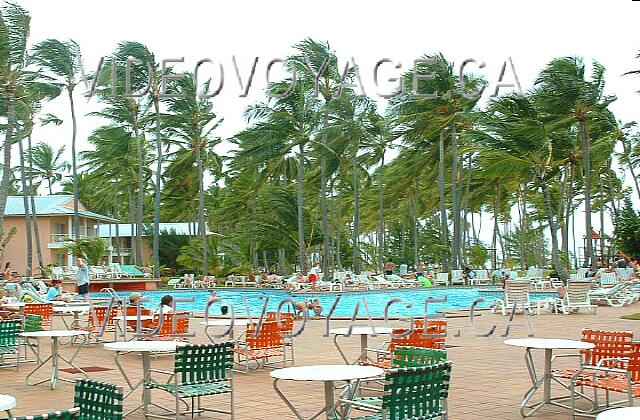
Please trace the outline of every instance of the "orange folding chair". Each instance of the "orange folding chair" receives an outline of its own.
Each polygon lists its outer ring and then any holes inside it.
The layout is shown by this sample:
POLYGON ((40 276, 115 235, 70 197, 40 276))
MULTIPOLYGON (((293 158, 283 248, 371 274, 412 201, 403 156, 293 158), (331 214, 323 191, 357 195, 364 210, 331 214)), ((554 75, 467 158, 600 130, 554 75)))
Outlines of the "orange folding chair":
POLYGON ((160 321, 158 315, 150 324, 150 331, 154 335, 146 335, 140 338, 142 340, 165 341, 187 341, 187 338, 178 336, 180 334, 188 334, 189 330, 189 318, 186 318, 182 315, 188 315, 188 312, 179 312, 175 313, 167 313, 163 314, 162 322, 158 331, 153 333, 158 327, 160 321), (174 319, 176 324, 174 329, 174 319), (181 315, 178 317, 175 315, 181 315))
MULTIPOLYGON (((286 360, 292 362, 290 363, 295 364, 295 357, 294 352, 293 339, 290 335, 293 331, 295 317, 295 313, 289 312, 280 312, 280 331, 283 337, 285 347, 290 349, 291 358, 286 360), (288 337, 286 335, 290 336, 288 337)), ((266 312, 266 321, 277 321, 277 312, 273 311, 266 312)))
POLYGON ((114 341, 117 341, 117 331, 114 319, 118 312, 118 308, 114 306, 109 313, 109 307, 103 306, 92 306, 92 309, 89 311, 86 326, 79 328, 89 332, 89 339, 95 338, 96 342, 100 340, 103 336, 103 327, 106 323, 104 333, 110 332, 114 332, 114 341))
POLYGON ((245 336, 245 342, 238 342, 234 351, 238 357, 238 363, 245 366, 245 373, 249 373, 249 361, 255 361, 259 368, 261 360, 263 365, 267 365, 269 358, 278 357, 282 357, 282 364, 286 367, 286 357, 284 340, 280 329, 275 321, 264 321, 258 331, 256 323, 248 324, 245 336))

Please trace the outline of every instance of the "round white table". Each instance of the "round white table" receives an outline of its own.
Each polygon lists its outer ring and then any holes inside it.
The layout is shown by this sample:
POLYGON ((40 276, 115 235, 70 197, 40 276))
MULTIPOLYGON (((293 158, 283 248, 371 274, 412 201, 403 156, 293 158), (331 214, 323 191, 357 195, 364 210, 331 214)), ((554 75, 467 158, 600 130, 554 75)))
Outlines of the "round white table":
POLYGON ((75 381, 59 377, 58 373, 58 360, 61 360, 88 378, 88 375, 80 368, 73 364, 73 361, 86 342, 87 331, 75 330, 50 330, 48 331, 42 331, 19 333, 20 336, 27 339, 33 338, 37 339, 44 338, 50 338, 51 342, 51 355, 44 360, 40 360, 39 353, 35 351, 31 345, 28 346, 36 356, 39 363, 37 367, 32 370, 26 377, 27 384, 34 386, 49 381, 51 389, 55 389, 58 380, 69 382, 73 383, 75 381), (59 353, 59 338, 72 338, 75 337, 84 337, 85 339, 78 347, 69 360, 59 353), (51 359, 52 368, 50 379, 47 379, 33 383, 29 382, 30 377, 38 370, 46 364, 51 359))
POLYGON ((392 334, 392 328, 386 327, 375 327, 373 328, 369 326, 353 326, 350 332, 348 327, 342 328, 336 328, 329 331, 334 337, 333 341, 335 346, 346 364, 356 364, 361 361, 365 361, 368 359, 367 352, 369 336, 392 334), (349 362, 339 345, 336 339, 340 336, 348 336, 350 335, 355 335, 360 336, 361 346, 361 352, 359 358, 353 362, 349 362))
MULTIPOLYGON (((351 365, 313 365, 306 366, 292 367, 274 370, 269 375, 274 379, 273 386, 276 393, 296 416, 299 419, 304 419, 290 402, 279 389, 277 385, 279 380, 301 381, 315 381, 324 383, 324 388, 325 406, 322 410, 310 418, 315 419, 324 411, 328 420, 335 418, 336 405, 334 396, 335 382, 338 381, 357 382, 361 380, 380 376, 384 374, 384 370, 380 368, 371 366, 351 365)), ((354 385, 349 385, 349 391, 355 390, 354 385)))
POLYGON ((596 420, 623 420, 640 419, 640 407, 625 407, 623 408, 611 409, 603 412, 597 415, 596 420))
MULTIPOLYGON (((131 390, 123 397, 125 398, 132 394, 135 390, 141 386, 143 387, 142 398, 141 404, 136 407, 124 415, 126 416, 144 407, 146 414, 148 405, 153 404, 151 398, 151 391, 143 385, 152 381, 151 374, 151 353, 164 352, 175 352, 177 347, 186 345, 189 343, 170 341, 123 341, 125 342, 104 343, 104 350, 115 351, 114 360, 116 365, 131 390), (129 379, 119 361, 119 357, 121 353, 127 353, 130 352, 137 352, 141 354, 142 360, 143 377, 135 386, 129 379)), ((158 407, 164 409, 163 407, 158 407)))
POLYGON ((0 411, 5 411, 7 414, 10 419, 12 416, 10 410, 16 406, 16 400, 14 396, 0 394, 0 411))
POLYGON ((569 389, 566 385, 552 376, 551 371, 551 365, 553 350, 587 350, 592 349, 596 346, 592 343, 580 341, 561 339, 529 338, 523 339, 510 339, 503 342, 507 345, 526 348, 525 355, 525 361, 533 386, 526 392, 520 407, 520 412, 522 417, 529 417, 541 408, 548 404, 570 409, 570 407, 554 400, 551 396, 551 383, 552 379, 565 388, 569 389), (533 349, 540 349, 545 351, 545 356, 544 373, 541 378, 537 375, 531 351, 533 349), (539 403, 529 407, 528 403, 541 386, 543 390, 543 398, 539 403), (527 413, 526 409, 530 409, 527 413))

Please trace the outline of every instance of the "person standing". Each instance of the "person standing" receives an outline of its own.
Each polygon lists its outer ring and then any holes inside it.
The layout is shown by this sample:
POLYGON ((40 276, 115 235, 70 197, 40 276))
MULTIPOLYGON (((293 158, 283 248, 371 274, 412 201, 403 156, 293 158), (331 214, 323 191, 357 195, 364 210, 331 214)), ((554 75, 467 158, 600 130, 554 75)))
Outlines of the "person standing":
POLYGON ((85 263, 82 258, 77 258, 76 265, 78 269, 76 274, 76 278, 78 290, 78 294, 82 296, 83 301, 88 302, 90 301, 89 294, 89 267, 85 263))

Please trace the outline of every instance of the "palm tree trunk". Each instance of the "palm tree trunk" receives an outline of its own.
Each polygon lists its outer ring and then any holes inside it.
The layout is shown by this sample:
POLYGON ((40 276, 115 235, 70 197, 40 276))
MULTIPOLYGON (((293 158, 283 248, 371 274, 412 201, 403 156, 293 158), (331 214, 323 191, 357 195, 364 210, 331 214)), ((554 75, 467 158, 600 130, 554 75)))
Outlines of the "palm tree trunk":
POLYGON ((153 100, 156 120, 156 160, 156 187, 154 213, 153 236, 153 248, 152 252, 153 256, 154 274, 155 278, 160 278, 160 261, 159 257, 160 235, 160 218, 161 196, 161 190, 162 156, 162 142, 160 120, 159 98, 156 95, 153 100))
POLYGON ((418 195, 419 191, 417 181, 416 184, 416 188, 415 195, 413 198, 411 207, 412 213, 413 235, 413 253, 414 267, 417 269, 419 263, 418 240, 418 226, 417 205, 418 195))
POLYGON ((203 257, 202 273, 204 276, 208 276, 208 249, 207 232, 205 216, 205 205, 204 182, 203 178, 204 174, 202 155, 201 140, 199 136, 196 139, 195 150, 198 174, 198 187, 199 205, 198 209, 199 231, 202 248, 202 259, 203 257))
POLYGON ((525 243, 526 239, 527 229, 526 213, 527 207, 527 193, 526 184, 524 184, 521 191, 520 198, 521 203, 519 208, 520 224, 520 267, 523 271, 526 267, 526 247, 525 243))
POLYGON ((12 85, 5 87, 5 94, 7 110, 7 125, 5 129, 5 138, 3 148, 3 156, 2 177, 0 181, 0 237, 4 234, 4 216, 11 178, 11 150, 13 142, 13 136, 16 120, 15 97, 15 89, 12 85))
POLYGON ((322 143, 320 177, 321 224, 323 238, 322 263, 321 267, 323 275, 327 276, 329 279, 333 277, 332 275, 333 267, 331 267, 329 263, 330 259, 330 232, 328 227, 326 194, 327 178, 326 171, 327 136, 328 116, 328 110, 329 102, 327 101, 324 107, 324 128, 322 136, 322 143))
POLYGON ((590 141, 585 121, 580 121, 580 125, 582 137, 582 148, 584 184, 585 226, 587 240, 586 245, 584 267, 588 266, 595 267, 595 261, 593 257, 594 252, 593 247, 592 234, 593 230, 591 216, 591 173, 590 150, 590 141))
POLYGON ((135 245, 136 238, 135 237, 135 230, 136 222, 135 224, 136 212, 135 199, 130 183, 127 186, 127 194, 129 211, 128 212, 131 234, 131 246, 130 259, 128 263, 135 264, 138 258, 137 253, 137 249, 135 245))
MULTIPOLYGON (((574 174, 573 165, 569 164, 567 168, 567 176, 568 182, 566 204, 564 227, 563 239, 563 251, 567 258, 567 266, 570 267, 571 265, 569 254, 569 226, 572 221, 571 215, 573 211, 572 205, 574 194, 574 174), (567 240, 564 240, 565 236, 567 240)), ((574 237, 574 259, 575 257, 575 235, 574 237)))
POLYGON ((551 242, 551 258, 561 280, 566 280, 568 276, 565 268, 560 259, 557 235, 557 227, 553 212, 551 197, 547 182, 542 175, 537 175, 538 179, 540 182, 543 194, 544 207, 550 230, 551 242))
POLYGON ((612 164, 611 158, 609 160, 607 166, 609 168, 607 173, 607 177, 609 192, 609 198, 612 211, 611 215, 614 222, 618 215, 618 210, 615 204, 614 195, 615 189, 614 191, 614 186, 612 180, 612 175, 613 169, 611 168, 612 164))
POLYGON ((458 169, 457 146, 457 138, 455 124, 451 124, 451 143, 452 165, 451 174, 452 172, 451 183, 452 207, 453 228, 452 249, 452 269, 458 269, 460 264, 459 223, 458 194, 457 187, 458 169))
MULTIPOLYGON (((134 217, 135 225, 135 242, 134 246, 136 251, 135 254, 135 265, 144 265, 141 244, 142 240, 143 220, 144 194, 144 160, 142 142, 139 133, 137 118, 138 117, 134 116, 134 133, 136 146, 137 166, 137 182, 136 201, 134 217)), ((133 111, 137 114, 137 110, 133 111)))
POLYGON ((36 254, 39 269, 42 276, 45 277, 44 265, 42 257, 42 254, 39 229, 37 217, 37 212, 35 200, 35 196, 37 192, 34 188, 33 181, 33 168, 32 145, 31 133, 30 132, 27 138, 28 142, 28 146, 29 176, 29 188, 31 192, 30 196, 31 204, 31 219, 33 228, 36 254))
POLYGON ((447 213, 445 197, 445 146, 444 133, 441 131, 439 142, 439 160, 438 183, 440 206, 441 250, 441 264, 443 272, 448 272, 449 269, 447 247, 448 249, 448 230, 447 213))
POLYGON ((75 113, 75 109, 73 95, 73 88, 70 84, 67 89, 68 93, 72 123, 72 140, 71 144, 72 164, 72 177, 73 199, 74 214, 73 215, 73 238, 75 239, 79 238, 80 234, 79 202, 79 190, 77 172, 76 138, 77 136, 77 121, 75 113))
POLYGON ((342 224, 342 194, 338 194, 338 207, 337 211, 336 234, 336 266, 339 271, 343 271, 343 268, 341 260, 341 234, 343 225, 342 224))
POLYGON ((31 222, 31 212, 29 208, 30 201, 29 200, 29 191, 27 186, 25 169, 25 165, 23 143, 23 139, 21 135, 18 141, 20 165, 20 172, 22 192, 25 215, 24 221, 25 225, 26 247, 26 271, 25 273, 27 277, 32 277, 33 271, 33 248, 31 222))
MULTIPOLYGON (((636 192, 639 198, 640 198, 640 185, 638 179, 638 177, 635 172, 633 165, 629 161, 628 167, 633 179, 636 192)), ((626 140, 623 136, 622 138, 621 136, 620 141, 622 144, 623 148, 623 152, 625 156, 629 157, 631 156, 628 145, 627 146, 626 140)))
POLYGON ((299 148, 298 160, 297 177, 297 212, 298 232, 299 252, 298 263, 300 272, 306 273, 306 258, 304 232, 304 210, 303 206, 304 196, 304 145, 300 143, 299 148))
POLYGON ((286 271, 285 265, 286 261, 285 256, 285 249, 283 248, 279 248, 278 251, 278 264, 279 268, 278 273, 280 275, 284 275, 286 271))
POLYGON ((357 141, 352 163, 353 179, 354 201, 354 209, 353 228, 352 232, 353 236, 352 240, 353 244, 352 246, 353 256, 353 268, 354 274, 360 274, 360 254, 359 241, 360 231, 359 227, 360 221, 360 208, 359 183, 357 159, 357 152, 359 148, 359 141, 357 141))
POLYGON ((384 231, 385 227, 384 220, 384 168, 384 146, 382 149, 379 172, 379 195, 378 218, 378 230, 377 234, 378 246, 378 271, 382 273, 384 262, 384 231))

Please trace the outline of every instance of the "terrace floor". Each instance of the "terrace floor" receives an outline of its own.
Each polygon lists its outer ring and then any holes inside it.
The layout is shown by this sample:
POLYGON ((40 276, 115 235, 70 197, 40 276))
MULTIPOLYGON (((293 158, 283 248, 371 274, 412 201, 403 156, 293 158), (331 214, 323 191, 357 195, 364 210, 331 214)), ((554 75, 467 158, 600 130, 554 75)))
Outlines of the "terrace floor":
MULTIPOLYGON (((451 391, 449 400, 450 420, 479 419, 520 419, 518 408, 523 394, 531 385, 524 362, 524 349, 512 347, 503 344, 508 317, 483 311, 482 316, 475 318, 475 327, 471 328, 468 318, 449 318, 448 354, 453 363, 451 391), (497 324, 496 333, 488 337, 475 337, 474 333, 486 332, 493 324, 497 324), (458 338, 452 333, 460 329, 458 338)), ((562 315, 546 314, 529 317, 535 337, 579 339, 582 328, 593 328, 615 330, 630 330, 640 335, 640 322, 620 319, 621 315, 640 312, 640 303, 624 308, 600 307, 597 315, 582 314, 562 315)), ((26 385, 24 378, 34 365, 24 363, 18 371, 7 367, 0 369, 0 393, 14 395, 19 403, 13 411, 14 415, 35 414, 73 406, 73 385, 63 382, 52 392, 45 383, 35 387, 26 385)), ((267 369, 258 369, 246 374, 235 373, 236 419, 296 419, 276 395, 267 369)), ((310 320, 301 336, 295 339, 296 365, 319 364, 341 364, 342 360, 334 346, 331 337, 323 337, 326 321, 310 320)), ((113 362, 113 353, 98 345, 86 346, 76 360, 76 365, 83 367, 100 367, 112 369, 89 374, 92 378, 127 386, 113 362)), ((323 392, 321 383, 281 382, 280 386, 304 415, 312 415, 323 406, 323 392)), ((120 358, 131 379, 141 379, 141 358, 133 353, 120 358)), ((554 408, 540 410, 533 419, 570 419, 568 411, 554 408)), ((521 315, 516 315, 508 338, 523 338, 528 334, 521 315)), ((356 336, 341 340, 346 353, 355 357, 359 352, 359 340, 356 336)), ((152 360, 153 368, 168 369, 172 364, 172 356, 160 356, 152 360)), ((173 401, 160 391, 154 391, 154 402, 169 407, 173 407, 173 401)), ((192 342, 208 342, 200 323, 192 322, 196 335, 192 342)), ((125 400, 125 409, 139 403, 140 390, 125 400)), ((228 402, 225 396, 202 400, 211 405, 228 402)), ((349 325, 347 321, 331 321, 331 328, 349 325)), ((202 414, 201 419, 229 418, 221 415, 202 414)), ((49 343, 42 341, 42 354, 48 355, 49 343)), ((369 343, 374 346, 383 340, 385 336, 378 336, 369 343)), ((63 328, 61 319, 54 319, 54 328, 63 328)), ((70 354, 72 350, 68 345, 62 347, 62 354, 70 354)), ((132 414, 127 419, 143 419, 142 414, 132 414)), ((541 352, 536 359, 537 367, 542 368, 541 352)), ((566 364, 576 363, 574 358, 567 358, 566 364)), ((401 326, 400 321, 393 321, 391 325, 401 326)), ((45 378, 49 371, 43 371, 40 375, 45 378)), ((383 321, 374 321, 378 326, 383 321)))

